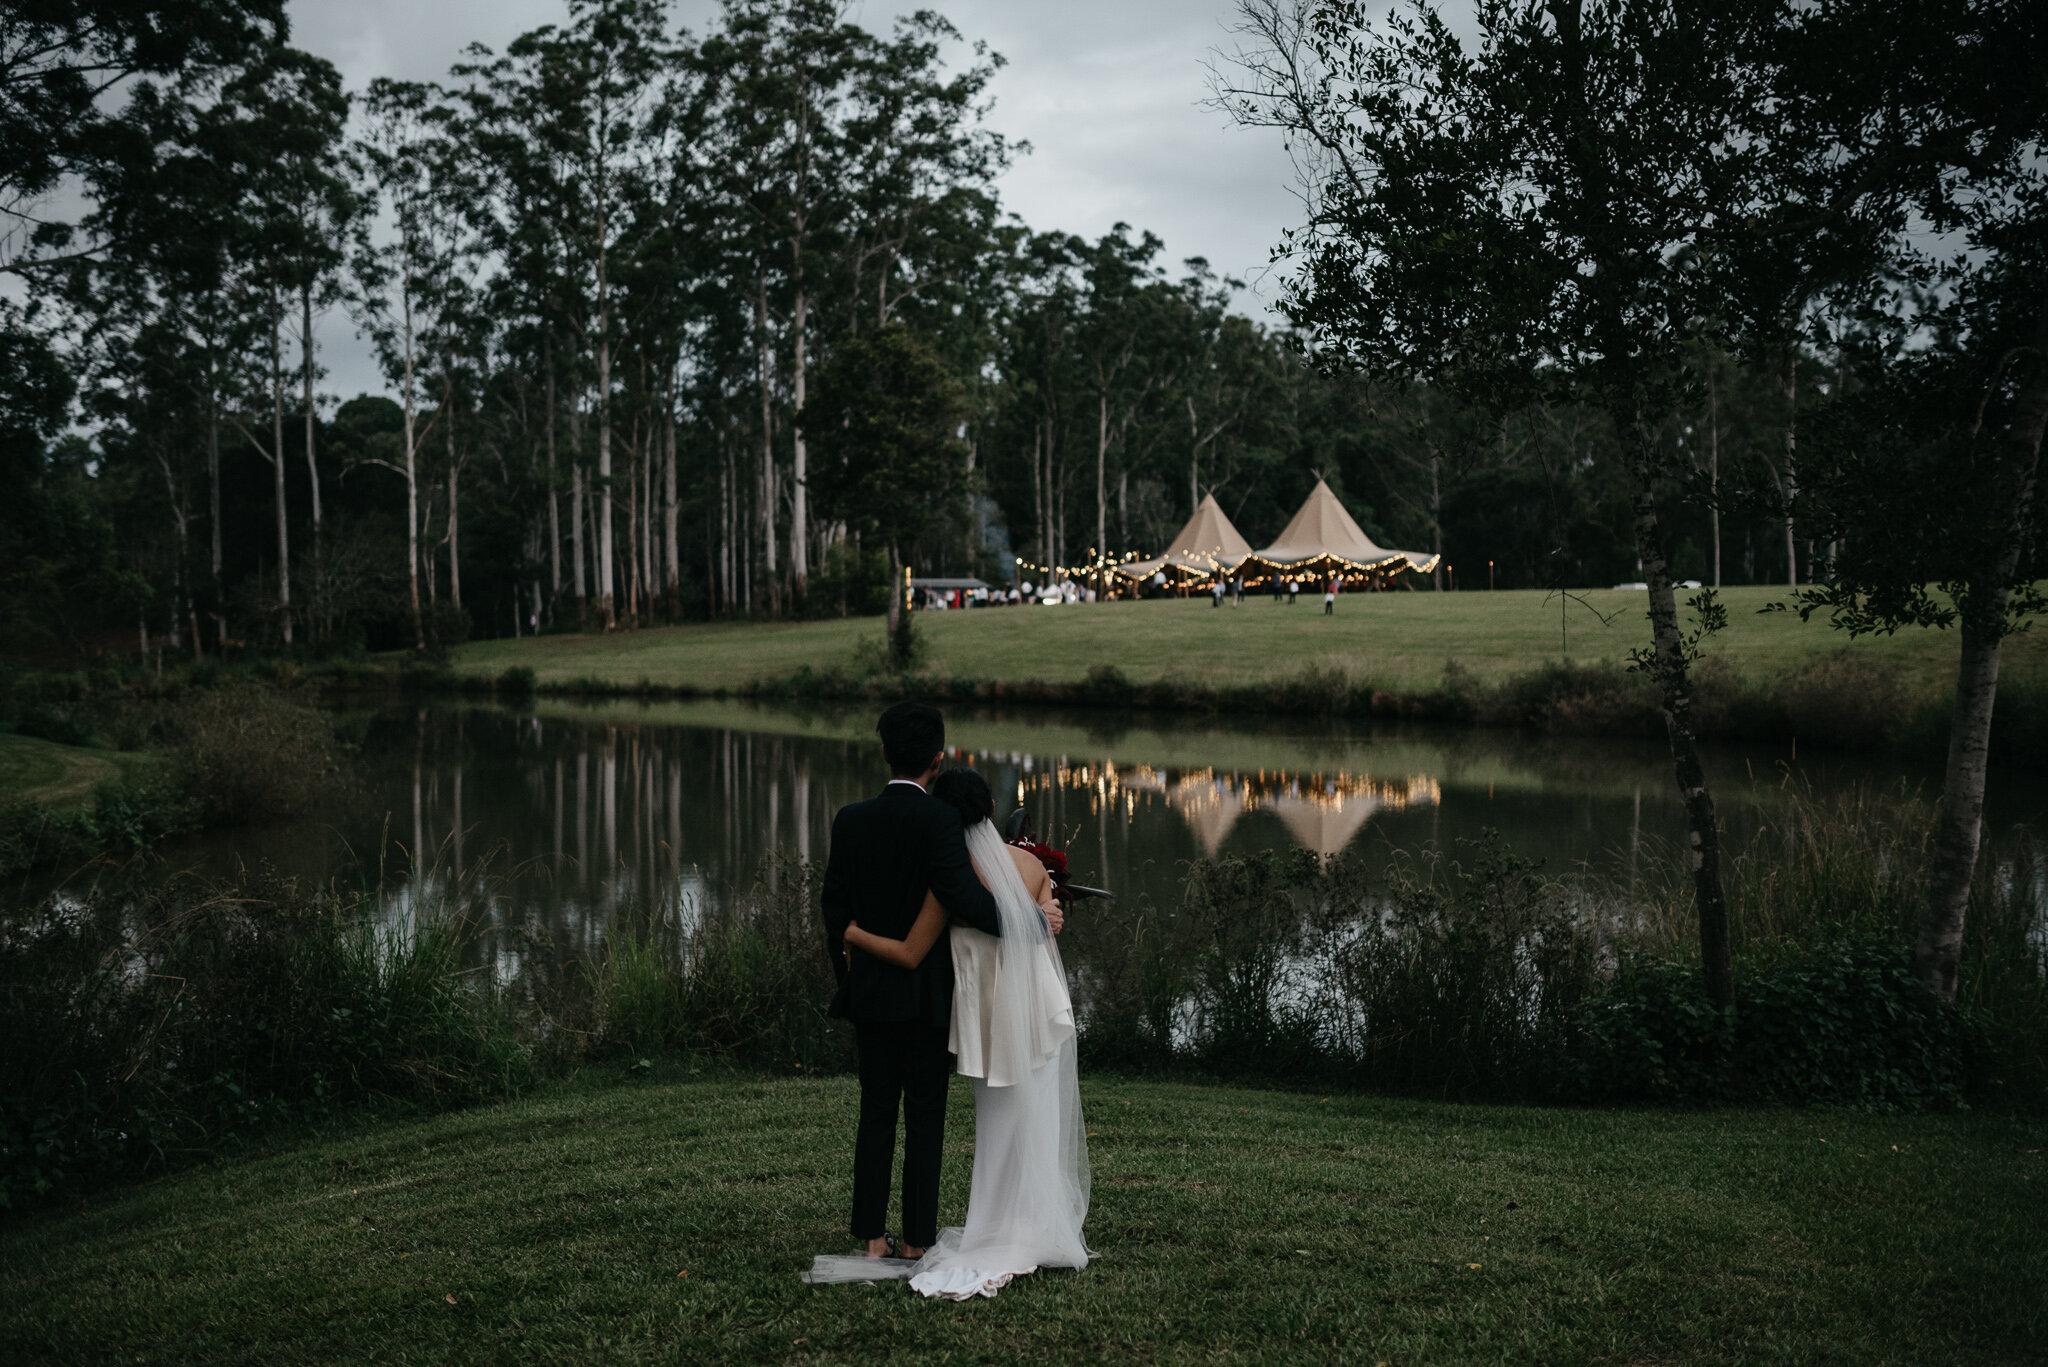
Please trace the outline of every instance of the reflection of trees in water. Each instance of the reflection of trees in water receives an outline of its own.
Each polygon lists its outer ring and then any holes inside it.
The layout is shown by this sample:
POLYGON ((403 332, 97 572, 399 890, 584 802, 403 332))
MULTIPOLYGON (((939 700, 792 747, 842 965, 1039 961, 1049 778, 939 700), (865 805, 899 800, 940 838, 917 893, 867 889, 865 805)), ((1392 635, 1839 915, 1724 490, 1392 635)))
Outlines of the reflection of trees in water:
POLYGON ((822 855, 833 810, 871 782, 853 745, 725 730, 566 722, 476 710, 419 708, 410 719, 410 761, 401 792, 410 809, 393 815, 385 862, 402 875, 385 897, 391 923, 404 923, 414 903, 438 902, 472 919, 481 931, 475 955, 507 982, 524 977, 536 957, 555 963, 601 963, 610 933, 626 928, 688 934, 711 901, 741 889, 759 873, 771 884, 782 876, 768 856, 785 850, 803 860, 822 855))
MULTIPOLYGON (((373 798, 346 835, 355 858, 387 870, 389 914, 407 916, 412 898, 449 900, 484 931, 476 954, 508 980, 604 961, 614 931, 644 927, 685 932, 758 881, 769 892, 783 875, 767 870, 774 854, 822 862, 837 809, 878 791, 886 777, 873 739, 635 721, 616 707, 593 719, 523 717, 495 708, 422 706, 382 715, 364 734, 373 798)), ((1022 804, 1043 836, 1067 850, 1077 881, 1115 890, 1119 901, 1079 907, 1076 929, 1126 923, 1152 905, 1176 905, 1191 860, 1267 849, 1346 853, 1377 865, 1495 826, 1516 850, 1544 859, 1547 874, 1564 875, 1583 862, 1650 894, 1661 871, 1683 867, 1682 830, 1664 780, 1637 788, 1623 772, 1577 787, 1564 744, 1473 733, 1435 753, 1405 745, 1380 753, 1390 773, 1371 772, 1371 755, 1352 748, 1338 764, 1301 763, 1298 744, 1273 768, 1131 763, 1076 744, 1067 755, 959 749, 949 759, 982 771, 997 796, 999 817, 1022 804), (1456 770, 1506 771, 1503 755, 1553 766, 1541 785, 1460 781, 1456 770), (1427 764, 1429 753, 1448 755, 1443 773, 1427 764)), ((324 834, 300 826, 301 864, 258 844, 268 833, 245 833, 231 855, 271 858, 289 872, 330 877, 324 834)), ((1730 842, 1745 840, 1746 823, 1782 809, 1781 776, 1758 765, 1756 801, 1730 807, 1730 842)), ((1084 969, 1087 950, 1077 938, 1070 962, 1084 969)), ((1201 730, 1178 738, 1198 753, 1201 730)), ((1839 788, 1838 763, 1830 759, 1826 777, 1839 788)))

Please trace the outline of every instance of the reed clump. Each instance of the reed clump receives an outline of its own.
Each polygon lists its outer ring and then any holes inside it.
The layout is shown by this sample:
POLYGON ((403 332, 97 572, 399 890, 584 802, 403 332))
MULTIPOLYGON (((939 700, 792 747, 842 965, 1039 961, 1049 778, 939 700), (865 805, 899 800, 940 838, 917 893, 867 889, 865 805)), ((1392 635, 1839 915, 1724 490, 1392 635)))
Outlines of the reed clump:
POLYGON ((720 898, 674 902, 656 913, 630 917, 608 940, 605 956, 594 972, 592 1047, 605 1056, 680 1053, 712 1055, 753 1067, 817 1072, 843 1068, 852 1062, 851 1041, 825 1014, 835 982, 822 945, 822 921, 815 905, 820 870, 788 856, 767 859, 752 884, 720 898))
POLYGON ((435 1107, 464 1104, 514 1091, 537 1073, 536 1047, 511 1006, 464 958, 469 935, 456 918, 420 907, 404 924, 385 921, 373 895, 315 889, 257 870, 228 881, 166 876, 50 896, 0 929, 0 1032, 10 1043, 0 1054, 0 1203, 43 1201, 107 1178, 136 1175, 233 1150, 269 1128, 368 1106, 435 1107))

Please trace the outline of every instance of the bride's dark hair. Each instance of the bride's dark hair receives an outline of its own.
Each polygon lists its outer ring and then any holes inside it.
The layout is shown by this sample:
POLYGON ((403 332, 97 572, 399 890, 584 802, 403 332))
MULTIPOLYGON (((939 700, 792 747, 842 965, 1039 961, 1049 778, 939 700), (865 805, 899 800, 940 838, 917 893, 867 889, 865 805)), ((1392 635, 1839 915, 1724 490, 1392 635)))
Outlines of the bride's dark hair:
POLYGON ((981 822, 991 820, 993 813, 993 797, 986 780, 977 772, 969 768, 957 767, 941 773, 932 783, 930 794, 954 808, 961 816, 963 827, 970 829, 981 822))

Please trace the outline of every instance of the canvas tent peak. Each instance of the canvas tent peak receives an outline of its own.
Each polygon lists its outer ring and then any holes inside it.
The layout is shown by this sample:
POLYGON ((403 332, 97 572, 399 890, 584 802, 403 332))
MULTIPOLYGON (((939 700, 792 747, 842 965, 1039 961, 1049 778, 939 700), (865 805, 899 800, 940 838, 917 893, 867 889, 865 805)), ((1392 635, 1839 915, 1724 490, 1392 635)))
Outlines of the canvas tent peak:
POLYGON ((1252 548, 1223 511, 1213 494, 1205 495, 1187 524, 1173 537, 1164 553, 1158 557, 1116 565, 1114 570, 1133 579, 1146 579, 1161 571, 1203 577, 1216 573, 1227 573, 1252 555, 1252 548))
POLYGON ((1374 544, 1325 482, 1321 479, 1273 544, 1246 557, 1252 566, 1268 571, 1316 571, 1338 573, 1369 570, 1389 575, 1410 569, 1425 573, 1433 569, 1440 557, 1427 553, 1386 549, 1374 544))

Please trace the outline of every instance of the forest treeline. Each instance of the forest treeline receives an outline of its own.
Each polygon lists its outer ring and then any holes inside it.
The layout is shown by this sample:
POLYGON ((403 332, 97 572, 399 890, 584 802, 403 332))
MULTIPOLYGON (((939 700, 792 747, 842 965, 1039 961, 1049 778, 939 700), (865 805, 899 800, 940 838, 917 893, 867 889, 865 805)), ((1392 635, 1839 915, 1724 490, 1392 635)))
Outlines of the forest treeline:
MULTIPOLYGON (((823 368, 853 340, 900 328, 953 377, 959 477, 901 557, 923 572, 1030 577, 1106 554, 1157 551, 1209 490, 1256 545, 1275 535, 1320 474, 1382 543, 1442 554, 1445 565, 1415 587, 1564 587, 1641 578, 1627 482, 1600 406, 1562 399, 1484 406, 1438 385, 1316 365, 1291 331, 1245 315, 1243 284, 1125 224, 1095 239, 1028 226, 1002 208, 996 182, 1024 147, 1005 137, 988 91, 1002 59, 928 11, 873 33, 824 0, 730 0, 704 32, 687 32, 661 0, 582 0, 498 53, 473 46, 440 82, 345 85, 329 62, 294 47, 278 0, 122 4, 73 1, 9 19, 0 68, 7 145, 0 307, 6 652, 50 658, 125 641, 197 654, 247 645, 337 648, 444 645, 477 635, 692 619, 880 611, 890 574, 884 546, 818 472, 802 416, 823 368), (388 392, 343 399, 328 392, 321 356, 352 330, 373 344, 388 392)), ((1694 395, 1658 425, 1672 495, 1725 479, 1791 492, 1798 412, 1843 383, 1842 362, 1802 347, 1767 365, 1701 345, 1694 395)), ((1826 554, 1764 498, 1729 512, 1673 498, 1672 572, 1711 583, 1807 581, 1826 554)))

